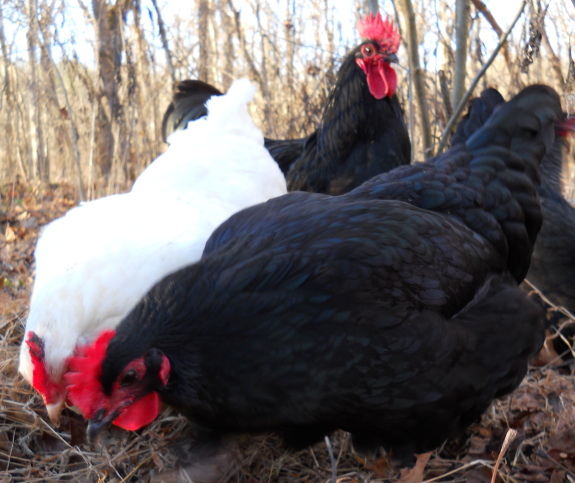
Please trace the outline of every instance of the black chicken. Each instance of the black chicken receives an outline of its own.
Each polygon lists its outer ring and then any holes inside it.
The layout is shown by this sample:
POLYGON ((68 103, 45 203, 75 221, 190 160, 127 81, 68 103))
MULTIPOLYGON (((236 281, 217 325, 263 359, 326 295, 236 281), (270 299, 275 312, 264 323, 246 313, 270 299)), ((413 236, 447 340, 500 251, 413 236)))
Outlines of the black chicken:
MULTIPOLYGON (((357 27, 360 34, 365 40, 345 57, 337 75, 336 85, 331 91, 318 128, 308 137, 290 140, 264 139, 265 145, 286 176, 289 191, 300 190, 336 195, 347 192, 374 176, 410 162, 411 146, 401 107, 395 94, 397 83, 396 74, 390 63, 398 61, 396 55, 400 39, 398 32, 389 20, 383 21, 379 13, 376 17, 368 16, 364 22, 358 22, 357 27)), ((210 95, 222 95, 219 90, 200 81, 184 81, 185 85, 180 88, 165 116, 163 125, 176 126, 184 130, 189 116, 196 116, 205 110, 204 103, 210 95), (193 82, 197 82, 194 89, 189 89, 193 82)), ((164 141, 171 131, 163 131, 164 141)))
MULTIPOLYGON (((543 222, 533 250, 530 268, 526 278, 546 296, 553 303, 566 309, 575 314, 575 250, 572 243, 575 238, 575 208, 564 198, 562 180, 563 156, 566 149, 567 128, 573 130, 572 122, 559 127, 555 141, 541 163, 541 183, 538 189, 540 197, 543 222)), ((466 116, 459 125, 452 139, 452 145, 464 142, 481 126, 497 106, 504 103, 504 99, 496 89, 486 89, 479 98, 473 100, 466 116)), ((555 348, 558 353, 564 353, 567 348, 560 337, 553 337, 555 348)), ((553 332, 559 331, 558 317, 551 317, 548 322, 548 328, 553 332)), ((571 325, 562 331, 564 337, 573 338, 574 332, 571 325)))
POLYGON ((481 127, 491 115, 495 108, 499 105, 505 102, 503 97, 495 88, 487 88, 481 94, 479 98, 476 98, 471 101, 467 113, 460 121, 456 130, 451 139, 451 146, 464 143, 481 127))
POLYGON ((573 245, 575 238, 575 208, 563 197, 562 175, 563 155, 566 148, 564 136, 559 135, 551 150, 544 160, 541 167, 541 185, 539 191, 542 203, 543 222, 540 235, 537 240, 532 258, 531 267, 527 276, 528 280, 545 294, 553 303, 567 308, 570 312, 575 314, 575 249, 573 245))
POLYGON ((168 137, 175 131, 186 129, 188 122, 193 121, 207 115, 207 108, 205 104, 208 99, 215 95, 222 95, 223 93, 213 86, 202 81, 198 80, 185 80, 178 83, 171 102, 165 112, 162 122, 162 137, 164 142, 168 142, 168 137))
POLYGON ((90 437, 121 415, 124 420, 134 412, 159 411, 158 399, 180 408, 207 433, 278 431, 292 447, 311 444, 338 427, 351 432, 357 450, 371 450, 382 446, 404 462, 411 463, 415 454, 435 449, 447 436, 473 422, 494 399, 516 388, 527 371, 527 361, 543 343, 543 313, 517 286, 527 271, 531 251, 541 220, 536 188, 538 165, 554 138, 554 123, 562 114, 557 93, 544 86, 532 86, 497 111, 474 136, 437 159, 384 174, 339 197, 297 191, 237 213, 219 227, 208 242, 201 261, 171 275, 156 285, 118 326, 70 361, 69 398, 90 421, 90 437))
MULTIPOLYGON (((199 80, 186 79, 176 85, 176 91, 164 115, 162 123, 162 135, 164 142, 168 142, 168 138, 174 131, 186 129, 188 122, 207 115, 206 101, 213 96, 220 96, 224 94, 216 87, 199 80)), ((290 140, 275 140, 264 137, 264 144, 285 176, 294 159, 301 155, 305 138, 290 140)))
MULTIPOLYGON (((286 177, 289 191, 301 190, 336 195, 346 193, 374 176, 410 162, 411 146, 401 107, 395 93, 398 78, 390 62, 397 62, 396 53, 401 39, 390 20, 383 22, 379 14, 375 17, 367 17, 365 23, 358 22, 357 27, 361 37, 367 39, 350 52, 344 59, 337 75, 336 85, 330 94, 317 130, 305 139, 301 155, 294 160, 286 177)), ((274 158, 281 149, 269 150, 274 158)))

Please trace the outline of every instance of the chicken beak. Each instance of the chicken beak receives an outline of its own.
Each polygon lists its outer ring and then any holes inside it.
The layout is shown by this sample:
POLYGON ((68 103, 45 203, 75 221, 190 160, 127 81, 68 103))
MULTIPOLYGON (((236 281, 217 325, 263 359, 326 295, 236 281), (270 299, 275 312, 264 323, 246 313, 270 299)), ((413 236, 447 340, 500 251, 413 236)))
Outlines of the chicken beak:
POLYGON ((389 63, 398 63, 399 61, 399 60, 396 54, 388 54, 383 58, 389 63))
POLYGON ((63 409, 65 403, 65 399, 63 398, 53 403, 47 403, 46 406, 47 412, 50 420, 55 427, 59 427, 60 423, 61 413, 63 409))
POLYGON ((101 409, 101 410, 97 412, 95 417, 88 422, 87 433, 87 439, 90 444, 96 444, 101 433, 106 427, 108 427, 117 416, 117 411, 113 411, 113 412, 106 416, 105 415, 105 409, 101 409))

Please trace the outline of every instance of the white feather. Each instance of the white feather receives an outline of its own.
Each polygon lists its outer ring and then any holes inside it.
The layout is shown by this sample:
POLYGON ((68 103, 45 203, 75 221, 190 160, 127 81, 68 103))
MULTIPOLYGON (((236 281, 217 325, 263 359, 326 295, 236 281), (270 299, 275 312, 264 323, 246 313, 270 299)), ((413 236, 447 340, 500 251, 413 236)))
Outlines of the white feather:
MULTIPOLYGON (((175 270, 199 259, 208 238, 215 228, 234 213, 246 207, 286 193, 285 180, 280 170, 263 145, 263 136, 249 116, 247 105, 256 91, 248 80, 239 80, 234 83, 226 95, 208 100, 208 117, 189 123, 187 129, 173 134, 167 151, 156 159, 140 176, 129 193, 115 195, 82 204, 45 227, 36 247, 36 275, 25 333, 33 331, 44 340, 46 368, 54 381, 59 382, 65 370, 65 359, 72 355, 78 342, 90 341, 104 329, 115 327, 154 283, 175 270)), ((27 344, 22 342, 19 370, 28 381, 32 382, 32 366, 27 344)))

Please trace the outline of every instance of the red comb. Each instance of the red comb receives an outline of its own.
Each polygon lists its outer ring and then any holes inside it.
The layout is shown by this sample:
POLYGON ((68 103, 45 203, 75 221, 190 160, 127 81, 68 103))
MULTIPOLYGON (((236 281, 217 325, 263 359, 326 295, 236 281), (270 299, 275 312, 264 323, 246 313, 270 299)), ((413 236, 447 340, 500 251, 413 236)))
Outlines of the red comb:
POLYGON ((101 374, 101 365, 106 353, 107 348, 110 341, 115 336, 115 331, 111 330, 102 333, 92 345, 78 347, 74 356, 68 357, 68 371, 64 376, 67 387, 69 401, 80 410, 86 419, 93 419, 96 405, 102 397, 102 388, 99 378, 101 374))
POLYGON ((373 40, 377 42, 381 48, 387 51, 387 53, 392 54, 396 53, 399 47, 400 40, 400 36, 398 31, 388 16, 384 22, 379 12, 375 15, 369 14, 366 16, 364 21, 358 20, 356 25, 359 35, 363 38, 373 40))

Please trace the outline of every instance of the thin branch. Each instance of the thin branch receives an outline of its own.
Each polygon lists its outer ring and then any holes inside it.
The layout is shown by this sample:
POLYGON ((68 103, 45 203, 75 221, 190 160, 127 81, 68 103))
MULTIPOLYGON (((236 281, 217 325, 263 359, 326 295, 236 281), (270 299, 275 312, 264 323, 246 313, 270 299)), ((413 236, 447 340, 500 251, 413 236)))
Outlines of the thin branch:
POLYGON ((527 0, 523 0, 520 8, 515 18, 506 32, 500 39, 497 46, 488 60, 472 81, 469 88, 461 100, 447 124, 442 134, 441 141, 437 149, 437 153, 441 153, 446 146, 448 141, 449 135, 454 125, 457 121, 478 83, 495 59, 523 12, 526 5, 527 0))
POLYGON ((228 5, 232 11, 235 25, 236 33, 238 37, 243 54, 245 59, 247 63, 251 74, 253 78, 255 78, 260 86, 263 85, 261 76, 255 65, 254 61, 248 50, 246 41, 243 32, 240 19, 240 13, 234 6, 231 0, 227 0, 228 5))
MULTIPOLYGON (((497 22, 494 18, 490 11, 482 0, 471 0, 476 9, 480 12, 491 26, 500 39, 503 35, 503 31, 497 22)), ((511 66, 509 51, 506 44, 501 48, 503 48, 503 55, 508 68, 509 70, 511 66)))
POLYGON ((160 36, 161 42, 166 54, 166 59, 168 67, 171 77, 173 83, 176 83, 176 78, 175 71, 172 60, 172 55, 170 50, 165 27, 164 21, 157 3, 157 0, 152 0, 152 3, 156 12, 157 16, 158 27, 160 36))

